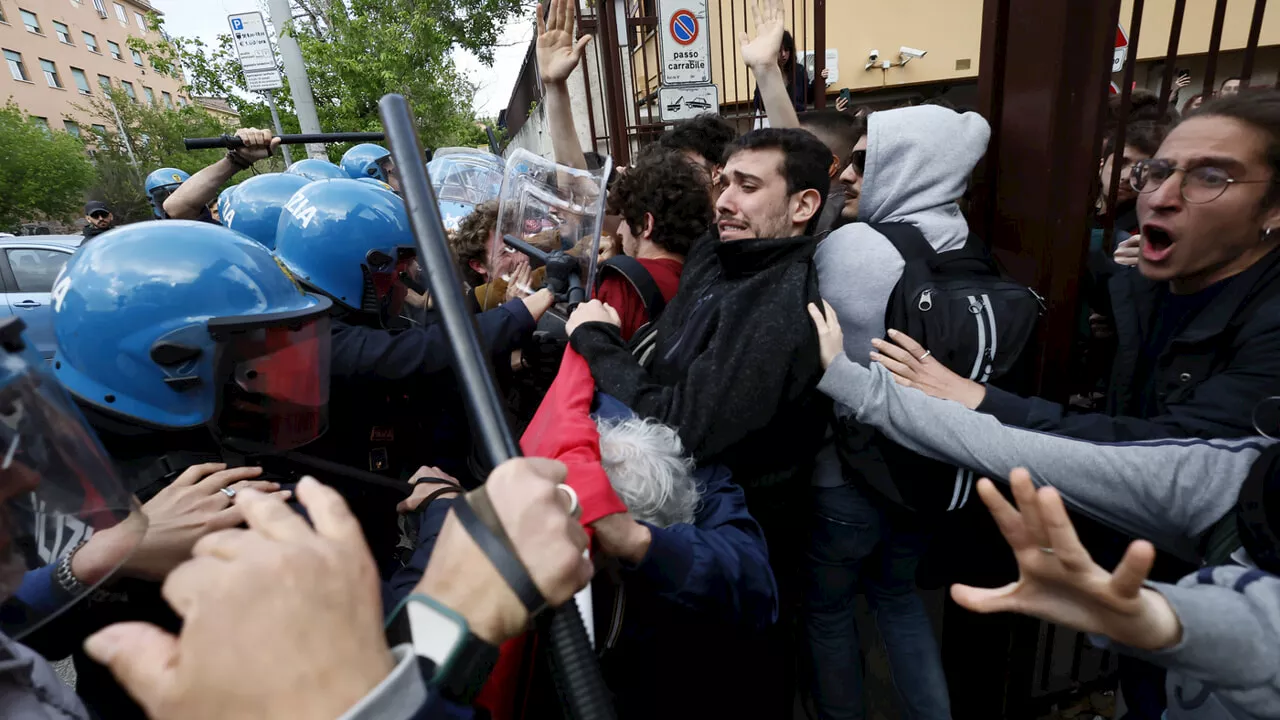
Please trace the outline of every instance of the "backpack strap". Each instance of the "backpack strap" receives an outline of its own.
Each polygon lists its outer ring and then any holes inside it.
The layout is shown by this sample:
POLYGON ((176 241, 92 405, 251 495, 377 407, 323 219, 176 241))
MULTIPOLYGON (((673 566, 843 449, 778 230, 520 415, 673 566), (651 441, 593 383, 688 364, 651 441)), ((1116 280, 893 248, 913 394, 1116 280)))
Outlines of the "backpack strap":
POLYGON ((868 223, 871 228, 885 237, 895 248, 907 262, 930 259, 937 254, 918 228, 908 223, 868 223))
POLYGON ((617 255, 607 260, 601 265, 601 269, 610 268, 619 273, 628 281, 644 303, 647 315, 650 321, 655 320, 665 307, 665 300, 660 289, 650 273, 637 259, 623 255, 617 255))

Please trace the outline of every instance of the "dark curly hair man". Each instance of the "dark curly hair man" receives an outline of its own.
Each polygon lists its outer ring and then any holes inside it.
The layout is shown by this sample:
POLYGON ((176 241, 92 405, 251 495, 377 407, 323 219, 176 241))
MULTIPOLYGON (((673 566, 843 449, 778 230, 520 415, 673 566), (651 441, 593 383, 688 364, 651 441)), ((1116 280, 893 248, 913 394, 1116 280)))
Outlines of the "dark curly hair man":
POLYGON ((624 255, 636 262, 631 263, 624 259, 612 261, 605 265, 596 297, 612 306, 620 314, 622 338, 629 340, 639 328, 657 317, 650 317, 651 303, 642 296, 644 280, 637 284, 635 277, 647 274, 662 297, 662 305, 676 294, 685 256, 696 240, 707 232, 712 218, 712 207, 706 179, 701 168, 680 151, 652 145, 640 155, 633 166, 619 176, 609 195, 607 212, 622 218, 617 231, 624 255))

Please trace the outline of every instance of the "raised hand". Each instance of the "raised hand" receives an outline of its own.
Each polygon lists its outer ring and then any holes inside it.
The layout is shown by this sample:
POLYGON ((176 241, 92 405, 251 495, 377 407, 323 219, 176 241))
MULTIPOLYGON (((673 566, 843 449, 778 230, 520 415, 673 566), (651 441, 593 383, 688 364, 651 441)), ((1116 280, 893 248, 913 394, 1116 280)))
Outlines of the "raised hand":
POLYGON ((1011 473, 1010 484, 1019 509, 1010 505, 987 478, 980 481, 977 490, 1013 551, 1021 573, 1018 581, 1000 588, 982 589, 956 584, 951 589, 952 598, 963 607, 979 613, 1016 612, 1072 627, 1084 632, 1102 634, 1131 647, 1152 650, 1169 647, 1180 641, 1181 625, 1171 606, 1159 593, 1143 587, 1154 561, 1155 549, 1148 541, 1134 541, 1113 573, 1096 564, 1078 538, 1059 493, 1050 487, 1035 489, 1027 470, 1019 468, 1011 473))
POLYGON ((756 73, 759 69, 777 65, 779 53, 781 49, 785 24, 785 16, 781 0, 754 0, 752 12, 755 23, 755 38, 751 40, 746 32, 739 32, 740 50, 744 63, 756 73))
POLYGON ((579 64, 584 49, 591 39, 591 35, 586 35, 574 42, 575 9, 573 0, 551 0, 549 16, 544 20, 543 5, 539 4, 537 12, 538 35, 536 49, 539 71, 542 81, 548 84, 563 83, 579 64))

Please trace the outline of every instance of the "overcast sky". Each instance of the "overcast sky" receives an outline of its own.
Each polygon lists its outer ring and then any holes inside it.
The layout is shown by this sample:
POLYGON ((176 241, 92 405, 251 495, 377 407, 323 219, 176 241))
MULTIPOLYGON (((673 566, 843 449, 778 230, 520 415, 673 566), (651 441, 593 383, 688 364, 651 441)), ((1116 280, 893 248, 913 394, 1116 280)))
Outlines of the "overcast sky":
MULTIPOLYGON (((486 66, 468 52, 458 52, 455 57, 459 66, 478 87, 474 102, 477 115, 496 117, 499 111, 505 108, 518 75, 534 29, 531 21, 519 20, 507 25, 495 54, 495 62, 492 68, 486 66)), ((173 36, 198 37, 210 45, 216 44, 216 35, 230 31, 226 15, 255 10, 265 10, 266 3, 259 0, 150 0, 152 4, 164 13, 166 30, 173 36)))

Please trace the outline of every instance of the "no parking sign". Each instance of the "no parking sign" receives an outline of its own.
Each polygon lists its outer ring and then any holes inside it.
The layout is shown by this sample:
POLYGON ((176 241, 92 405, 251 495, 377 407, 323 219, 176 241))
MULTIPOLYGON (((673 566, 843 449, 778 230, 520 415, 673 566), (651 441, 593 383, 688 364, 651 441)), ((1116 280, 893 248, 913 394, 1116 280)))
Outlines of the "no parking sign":
POLYGON ((707 19, 706 0, 659 0, 659 15, 661 67, 661 85, 680 85, 705 84, 711 82, 710 51, 709 37, 705 27, 707 19))

